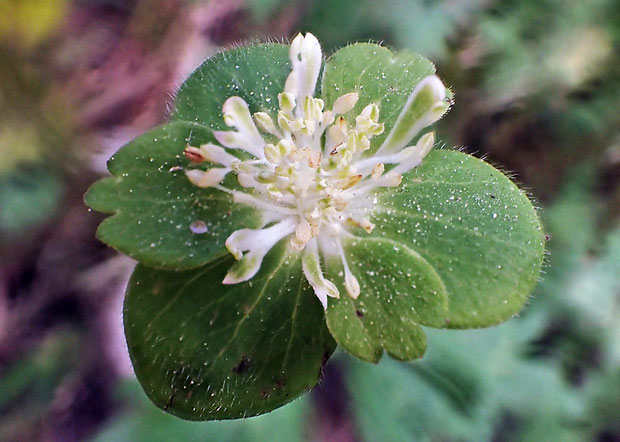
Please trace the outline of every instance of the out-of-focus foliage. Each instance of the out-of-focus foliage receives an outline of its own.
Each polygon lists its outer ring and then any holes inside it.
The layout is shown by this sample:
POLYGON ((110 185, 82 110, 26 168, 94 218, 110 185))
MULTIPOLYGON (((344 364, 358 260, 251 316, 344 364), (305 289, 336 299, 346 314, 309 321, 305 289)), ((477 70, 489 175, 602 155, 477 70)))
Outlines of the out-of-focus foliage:
POLYGON ((31 440, 40 436, 36 428, 41 426, 52 402, 58 394, 59 387, 66 381, 70 371, 77 364, 78 358, 77 352, 79 343, 77 334, 73 332, 62 331, 47 337, 26 356, 10 365, 4 370, 0 379, 0 434, 4 440, 31 440))
POLYGON ((62 191, 62 186, 57 177, 44 168, 38 167, 32 167, 25 170, 11 174, 5 177, 0 177, 0 206, 2 210, 0 214, 0 234, 19 234, 37 227, 46 222, 57 213, 57 204, 62 191))
POLYGON ((308 13, 304 20, 302 28, 319 35, 326 48, 335 48, 351 41, 368 39, 382 41, 399 48, 406 48, 435 60, 446 55, 447 38, 457 32, 459 25, 466 23, 475 13, 479 12, 487 2, 478 0, 464 2, 454 1, 435 2, 423 0, 385 0, 380 2, 373 0, 344 0, 336 2, 329 0, 318 0, 307 4, 308 13))
POLYGON ((247 5, 250 11, 254 16, 258 20, 264 20, 270 17, 280 7, 281 7, 287 3, 282 0, 248 0, 247 5))
POLYGON ((26 46, 31 46, 39 43, 49 36, 61 23, 65 16, 68 4, 68 0, 3 0, 0 4, 0 35, 4 38, 17 38, 23 42, 26 46))
MULTIPOLYGON (((87 430, 72 429, 73 435, 96 434, 99 440, 303 440, 347 429, 362 440, 620 440, 620 112, 620 2, 613 0, 486 0, 482 1, 370 0, 256 0, 221 2, 170 0, 69 0, 65 2, 6 0, 0 3, 0 186, 0 225, 20 226, 24 233, 0 258, 0 434, 29 439, 41 437, 40 422, 67 430, 67 422, 81 422, 87 430), (15 341, 2 336, 3 318, 20 315, 12 324, 11 335, 18 335, 15 324, 34 320, 25 314, 33 306, 32 292, 49 297, 41 285, 29 289, 33 269, 46 260, 38 256, 25 263, 19 277, 4 279, 20 253, 41 237, 30 234, 27 219, 34 219, 45 231, 60 222, 66 211, 58 210, 70 195, 86 188, 72 189, 58 160, 69 145, 86 155, 93 146, 77 142, 79 133, 67 137, 67 115, 86 113, 85 106, 68 107, 63 103, 63 72, 49 66, 55 56, 79 72, 68 78, 83 90, 83 78, 109 94, 93 100, 112 109, 85 131, 110 131, 115 125, 130 128, 138 123, 120 115, 143 98, 125 95, 150 79, 141 70, 138 82, 131 75, 142 53, 134 47, 154 48, 154 42, 123 45, 114 39, 126 29, 144 29, 160 4, 192 16, 200 31, 218 45, 230 45, 239 40, 291 37, 298 30, 314 32, 329 52, 353 40, 383 41, 397 49, 410 48, 436 61, 438 73, 455 92, 455 106, 441 125, 439 137, 513 171, 538 200, 549 241, 546 274, 522 316, 493 329, 447 333, 429 330, 429 351, 424 360, 407 365, 384 359, 377 367, 339 356, 328 365, 324 383, 314 395, 269 415, 240 422, 188 423, 171 418, 150 405, 135 382, 118 383, 109 370, 98 370, 96 379, 109 378, 86 406, 71 408, 65 401, 70 391, 87 398, 82 364, 75 362, 75 352, 94 347, 113 338, 107 335, 94 342, 104 302, 79 292, 80 315, 71 315, 66 303, 34 316, 38 322, 80 324, 69 334, 53 331, 15 341), (39 15, 32 43, 16 37, 29 22, 13 23, 24 14, 14 7, 45 7, 65 3, 75 23, 92 13, 84 32, 71 34, 61 53, 52 38, 62 32, 61 7, 39 15), (77 409, 87 419, 53 420, 64 409, 77 409), (108 44, 96 63, 84 55, 108 44), (343 389, 323 391, 333 387, 334 372, 342 376, 343 389), (91 418, 95 402, 103 403, 107 412, 91 418), (344 409, 344 418, 333 411, 335 402, 344 409), (113 403, 105 394, 117 384, 113 403), (2 352, 4 342, 11 344, 10 351, 2 352), (112 81, 100 72, 113 72, 112 81), (132 63, 123 64, 123 53, 132 63), (7 182, 23 191, 12 191, 7 182)), ((175 35, 175 49, 189 29, 184 21, 175 35)), ((160 99, 149 102, 152 109, 161 110, 166 104, 160 99)), ((0 227, 1 242, 16 236, 0 227)), ((74 230, 86 221, 70 219, 66 223, 74 230)), ((53 241, 46 249, 62 255, 53 241)), ((58 261, 52 258, 50 266, 59 273, 58 261)), ((93 242, 76 246, 93 251, 93 242)), ((65 280, 78 271, 71 265, 65 280)), ((76 175, 84 175, 87 166, 81 165, 76 175)))
POLYGON ((546 0, 542 2, 511 2, 506 6, 498 4, 481 20, 479 39, 484 43, 486 54, 492 60, 485 73, 485 80, 495 100, 509 100, 541 93, 548 94, 550 89, 556 94, 576 89, 600 78, 612 66, 608 63, 613 60, 614 28, 618 24, 604 19, 619 12, 617 2, 606 0, 595 0, 584 2, 576 0, 564 1, 546 0))
POLYGON ((56 205, 62 191, 62 187, 57 176, 46 167, 41 164, 41 142, 38 136, 36 127, 17 121, 8 120, 0 128, 0 155, 2 159, 0 163, 0 230, 0 236, 23 232, 41 225, 56 213, 56 205))

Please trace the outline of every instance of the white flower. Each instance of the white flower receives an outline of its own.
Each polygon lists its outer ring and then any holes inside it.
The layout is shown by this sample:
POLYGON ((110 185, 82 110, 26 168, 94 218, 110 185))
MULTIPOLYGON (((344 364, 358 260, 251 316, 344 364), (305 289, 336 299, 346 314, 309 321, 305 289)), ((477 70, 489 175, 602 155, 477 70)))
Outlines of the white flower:
POLYGON ((280 109, 275 122, 266 112, 251 114, 248 105, 242 98, 233 95, 223 105, 224 122, 234 130, 214 132, 215 137, 221 146, 209 144, 197 148, 189 146, 184 153, 195 163, 207 161, 217 165, 206 171, 192 169, 187 172, 188 179, 197 187, 214 187, 232 195, 234 202, 251 206, 261 213, 263 228, 237 230, 226 241, 226 246, 237 260, 224 279, 223 284, 235 284, 251 279, 259 270, 263 259, 270 249, 283 238, 287 238, 291 248, 302 253, 303 272, 323 306, 327 307, 327 297, 340 297, 335 284, 325 278, 321 268, 321 256, 341 258, 344 269, 344 286, 351 297, 356 298, 360 293, 359 283, 349 267, 341 242, 352 226, 361 227, 369 233, 373 230, 374 191, 379 187, 397 187, 401 184, 402 175, 418 165, 434 144, 434 133, 427 133, 414 145, 406 146, 421 130, 439 119, 447 110, 445 87, 436 76, 426 77, 415 87, 387 138, 373 155, 368 154, 372 138, 383 133, 379 106, 373 103, 368 105, 352 120, 356 125, 350 127, 342 115, 348 115, 355 107, 359 99, 358 92, 350 92, 336 99, 331 110, 326 109, 323 100, 313 97, 322 63, 322 51, 317 39, 309 33, 304 36, 300 34, 292 41, 290 48, 292 70, 286 81, 284 91, 278 95, 280 109), (230 172, 237 175, 238 182, 247 192, 229 189, 220 184, 230 172), (252 159, 241 161, 225 149, 242 149, 252 155, 252 159), (275 144, 266 142, 260 132, 278 140, 275 144))

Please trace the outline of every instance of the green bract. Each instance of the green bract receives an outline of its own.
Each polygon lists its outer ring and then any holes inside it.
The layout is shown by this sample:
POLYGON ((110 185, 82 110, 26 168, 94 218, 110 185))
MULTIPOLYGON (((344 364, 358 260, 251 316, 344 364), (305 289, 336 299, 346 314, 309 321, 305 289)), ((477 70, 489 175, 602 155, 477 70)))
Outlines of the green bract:
POLYGON ((141 136, 121 149, 109 162, 110 177, 95 183, 85 197, 88 206, 111 215, 98 228, 99 239, 139 261, 126 293, 124 321, 129 350, 137 376, 149 397, 161 408, 183 418, 198 420, 237 418, 265 413, 286 403, 313 387, 337 344, 361 359, 377 362, 384 352, 402 361, 422 357, 427 343, 421 326, 444 328, 486 327, 504 321, 521 310, 538 277, 543 255, 543 233, 529 198, 498 170, 467 154, 451 150, 433 150, 434 133, 419 134, 448 110, 451 94, 434 74, 434 66, 418 54, 396 54, 376 44, 356 44, 343 48, 325 62, 315 36, 300 34, 289 47, 277 44, 254 45, 223 52, 206 61, 180 88, 170 122, 141 136))

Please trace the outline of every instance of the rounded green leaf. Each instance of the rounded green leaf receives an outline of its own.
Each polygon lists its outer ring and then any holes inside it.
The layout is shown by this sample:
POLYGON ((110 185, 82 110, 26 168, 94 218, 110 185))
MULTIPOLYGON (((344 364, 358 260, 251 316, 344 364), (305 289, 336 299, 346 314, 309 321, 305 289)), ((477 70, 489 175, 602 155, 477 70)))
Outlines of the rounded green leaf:
POLYGON ((205 61, 181 86, 175 99, 172 121, 182 120, 200 123, 214 130, 228 129, 222 117, 222 105, 230 96, 238 96, 245 100, 252 113, 262 111, 275 116, 278 109, 278 94, 283 91, 286 79, 291 70, 289 55, 289 47, 281 44, 259 44, 230 50, 219 53, 205 61))
POLYGON ((424 258, 409 248, 388 239, 372 238, 355 238, 344 242, 343 246, 350 269, 360 284, 360 294, 355 300, 348 295, 342 283, 342 266, 339 259, 327 260, 327 272, 339 285, 340 299, 329 299, 326 317, 329 329, 339 345, 349 352, 362 359, 374 362, 379 360, 384 350, 392 357, 402 360, 411 360, 422 356, 426 347, 426 339, 419 325, 444 326, 447 317, 448 301, 446 291, 439 276, 424 258))
POLYGON ((359 99, 352 111, 345 115, 350 125, 355 125, 354 119, 367 104, 376 103, 381 111, 379 121, 385 124, 385 131, 372 139, 370 153, 376 151, 390 131, 413 89, 424 78, 435 73, 435 67, 429 60, 418 54, 407 52, 395 53, 380 45, 368 43, 357 43, 345 47, 337 51, 327 60, 322 81, 322 92, 327 108, 331 108, 335 100, 346 93, 355 92, 359 93, 359 99))
POLYGON ((86 203, 95 210, 114 214, 100 224, 97 234, 102 241, 145 264, 156 267, 174 269, 186 269, 201 266, 215 258, 228 253, 224 246, 225 239, 235 230, 245 227, 259 227, 260 221, 254 210, 246 206, 233 203, 230 195, 213 189, 202 189, 192 185, 184 172, 189 163, 182 153, 188 144, 196 146, 213 140, 210 131, 201 125, 185 122, 176 122, 156 128, 132 141, 113 156, 108 163, 108 168, 113 176, 96 182, 89 190, 85 198, 86 203), (203 223, 207 230, 203 233, 192 227, 196 223, 203 223))
POLYGON ((388 238, 414 250, 432 266, 443 282, 449 298, 449 310, 447 327, 458 328, 484 327, 500 323, 515 314, 522 308, 538 279, 544 252, 544 236, 539 219, 527 195, 498 170, 480 160, 461 152, 446 150, 431 151, 420 166, 404 176, 402 184, 398 189, 380 194, 373 221, 376 225, 373 236, 388 238))
POLYGON ((303 277, 299 257, 287 252, 288 246, 284 241, 267 255, 259 273, 250 282, 234 285, 222 285, 221 281, 234 260, 229 257, 218 259, 201 268, 183 272, 161 271, 138 265, 131 279, 125 301, 124 322, 129 351, 137 377, 148 396, 159 407, 184 419, 203 420, 240 418, 265 413, 289 402, 318 383, 322 367, 336 346, 326 327, 323 311, 312 290, 303 277))
MULTIPOLYGON (((277 94, 281 92, 290 69, 287 46, 279 44, 261 44, 222 52, 209 59, 191 75, 179 90, 170 124, 156 128, 132 141, 113 156, 107 166, 114 177, 101 180, 93 185, 86 196, 86 203, 95 210, 115 214, 100 225, 97 236, 105 243, 149 266, 180 270, 198 267, 227 252, 224 247, 225 239, 234 231, 241 228, 258 228, 260 221, 254 211, 246 206, 232 203, 230 196, 214 189, 202 189, 190 184, 183 170, 190 164, 182 152, 188 144, 195 146, 214 141, 212 129, 226 129, 222 115, 222 106, 225 100, 236 95, 245 99, 252 112, 265 111, 273 114, 278 104, 277 94), (190 228, 194 222, 206 224, 207 233, 197 234, 190 228)), ((234 186, 232 173, 227 179, 228 187, 234 186)), ((237 155, 244 155, 239 151, 233 151, 237 155)))

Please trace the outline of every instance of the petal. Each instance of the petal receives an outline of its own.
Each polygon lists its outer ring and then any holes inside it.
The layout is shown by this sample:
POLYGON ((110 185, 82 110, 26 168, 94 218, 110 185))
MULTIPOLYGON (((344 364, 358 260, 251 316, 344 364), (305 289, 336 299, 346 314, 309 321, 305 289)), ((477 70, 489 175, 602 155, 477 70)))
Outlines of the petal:
POLYGON ((446 95, 445 87, 439 78, 435 75, 424 78, 414 89, 402 110, 392 130, 376 154, 383 155, 397 152, 403 148, 421 129, 437 121, 445 114, 449 107, 449 103, 445 101, 446 95))
POLYGON ((423 159, 433 147, 435 141, 435 137, 433 131, 422 136, 416 144, 415 146, 403 149, 402 153, 406 153, 400 160, 398 165, 390 171, 395 173, 403 174, 420 165, 423 159))
POLYGON ((360 294, 360 287, 359 283, 357 279, 352 273, 349 267, 342 244, 338 238, 337 245, 340 257, 343 265, 345 277, 345 287, 350 297, 356 300, 360 294))
POLYGON ((240 132, 257 139, 261 138, 251 116, 247 103, 241 98, 237 96, 234 96, 227 99, 224 103, 222 109, 223 115, 225 122, 229 127, 233 127, 240 132))
MULTIPOLYGON (((301 33, 296 36, 291 45, 289 53, 293 68, 291 74, 294 80, 290 81, 296 85, 296 93, 298 100, 306 96, 313 96, 322 62, 322 52, 320 44, 314 35, 307 33, 304 37, 301 33)), ((286 86, 292 87, 291 84, 286 86)))
POLYGON ((263 151, 264 141, 257 142, 247 138, 242 133, 233 131, 214 131, 213 134, 218 142, 227 148, 244 150, 258 158, 263 159, 263 151))
POLYGON ((416 144, 416 150, 422 159, 428 154, 434 145, 435 141, 435 132, 429 132, 421 137, 416 144))
POLYGON ((236 191, 229 191, 233 196, 233 201, 236 203, 245 204, 255 208, 264 212, 278 213, 282 215, 295 215, 298 213, 291 208, 285 207, 278 205, 273 204, 270 202, 256 197, 247 193, 236 191))
POLYGON ((293 232, 295 227, 294 218, 290 217, 268 228, 259 230, 247 229, 243 229, 233 232, 226 241, 226 247, 238 261, 232 266, 222 282, 224 284, 234 284, 249 280, 258 272, 262 263, 264 257, 275 244, 287 235, 293 232))
POLYGON ((306 246, 302 260, 302 266, 304 274, 309 283, 313 288, 316 295, 325 309, 327 308, 327 297, 339 298, 339 292, 336 286, 330 281, 324 278, 323 273, 321 269, 319 256, 316 241, 314 238, 306 246))
POLYGON ((196 169, 188 170, 186 174, 191 183, 198 187, 204 188, 213 187, 220 183, 231 170, 228 168, 212 168, 206 171, 196 169))
POLYGON ((225 138, 221 142, 216 132, 216 138, 227 147, 243 149, 256 156, 261 157, 263 144, 265 144, 251 116, 247 103, 240 97, 234 96, 227 99, 224 103, 222 109, 224 121, 229 126, 237 130, 239 132, 222 132, 225 134, 237 134, 236 136, 228 135, 228 139, 219 131, 219 136, 225 138))
MULTIPOLYGON (((192 149, 201 155, 204 160, 216 164, 220 164, 229 168, 233 162, 238 160, 238 158, 228 153, 225 149, 220 146, 213 144, 208 144, 192 149)), ((186 154, 189 148, 190 150, 189 146, 186 150, 186 154)))

